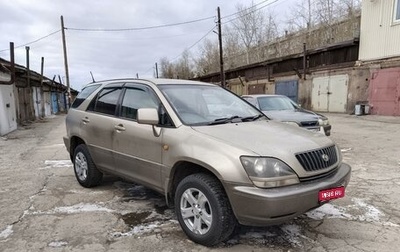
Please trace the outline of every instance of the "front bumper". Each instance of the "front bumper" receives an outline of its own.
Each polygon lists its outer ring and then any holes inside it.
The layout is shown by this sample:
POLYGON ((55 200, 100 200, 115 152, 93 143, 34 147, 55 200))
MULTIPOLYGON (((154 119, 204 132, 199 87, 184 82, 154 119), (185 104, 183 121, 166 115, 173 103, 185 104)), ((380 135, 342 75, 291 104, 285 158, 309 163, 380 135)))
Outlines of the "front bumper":
POLYGON ((236 217, 240 224, 255 226, 262 226, 279 224, 320 206, 327 202, 318 202, 318 193, 322 190, 342 186, 347 186, 349 182, 351 173, 351 167, 343 163, 334 174, 327 177, 290 186, 269 189, 265 189, 249 186, 237 185, 229 183, 225 183, 225 187, 232 207, 236 217))

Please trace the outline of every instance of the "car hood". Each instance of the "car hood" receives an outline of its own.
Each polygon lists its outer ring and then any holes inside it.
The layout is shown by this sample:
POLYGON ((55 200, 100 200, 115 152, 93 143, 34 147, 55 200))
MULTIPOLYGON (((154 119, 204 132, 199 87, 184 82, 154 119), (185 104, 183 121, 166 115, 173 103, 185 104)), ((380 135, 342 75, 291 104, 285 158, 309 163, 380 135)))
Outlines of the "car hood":
POLYGON ((194 130, 203 134, 219 140, 229 145, 249 151, 261 156, 272 156, 286 158, 288 151, 293 154, 321 148, 324 147, 334 145, 333 141, 321 133, 317 133, 295 126, 269 120, 261 120, 261 121, 237 123, 231 123, 219 125, 193 127, 194 130))
POLYGON ((279 121, 292 121, 296 122, 309 121, 316 121, 323 116, 320 115, 311 111, 303 110, 275 110, 273 111, 262 111, 265 115, 271 119, 279 121))

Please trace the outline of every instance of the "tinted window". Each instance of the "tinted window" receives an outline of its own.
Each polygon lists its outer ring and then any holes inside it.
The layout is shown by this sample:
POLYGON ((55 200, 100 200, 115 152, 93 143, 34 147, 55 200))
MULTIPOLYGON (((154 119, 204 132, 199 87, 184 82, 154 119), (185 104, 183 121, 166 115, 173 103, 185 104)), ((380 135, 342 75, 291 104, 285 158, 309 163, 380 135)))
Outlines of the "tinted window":
POLYGON ((395 6, 395 20, 400 21, 400 0, 397 0, 395 6))
POLYGON ((101 85, 99 83, 98 85, 94 85, 88 86, 82 89, 83 90, 79 93, 74 101, 71 106, 72 108, 76 108, 89 96, 101 85))
POLYGON ((93 111, 106 114, 113 115, 115 114, 116 108, 120 94, 121 94, 121 88, 106 88, 102 90, 101 90, 98 95, 95 102, 94 106, 93 111))
POLYGON ((121 117, 132 119, 136 120, 137 116, 137 110, 140 108, 158 108, 158 102, 154 96, 142 89, 136 88, 129 88, 127 89, 126 89, 122 103, 121 110, 121 117))

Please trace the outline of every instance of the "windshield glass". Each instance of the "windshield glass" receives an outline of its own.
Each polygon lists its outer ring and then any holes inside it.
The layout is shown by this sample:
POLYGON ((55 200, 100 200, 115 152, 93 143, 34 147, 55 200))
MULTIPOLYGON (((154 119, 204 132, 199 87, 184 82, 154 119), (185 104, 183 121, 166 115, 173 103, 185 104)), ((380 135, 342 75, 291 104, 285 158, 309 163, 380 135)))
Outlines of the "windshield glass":
POLYGON ((260 112, 252 107, 240 98, 218 86, 202 85, 183 85, 160 85, 159 87, 183 123, 189 125, 206 125, 233 122, 239 122, 255 120, 259 118, 260 112))
POLYGON ((279 110, 293 110, 298 108, 296 104, 289 98, 284 96, 266 96, 262 97, 257 97, 258 101, 260 109, 260 110, 264 111, 279 110))

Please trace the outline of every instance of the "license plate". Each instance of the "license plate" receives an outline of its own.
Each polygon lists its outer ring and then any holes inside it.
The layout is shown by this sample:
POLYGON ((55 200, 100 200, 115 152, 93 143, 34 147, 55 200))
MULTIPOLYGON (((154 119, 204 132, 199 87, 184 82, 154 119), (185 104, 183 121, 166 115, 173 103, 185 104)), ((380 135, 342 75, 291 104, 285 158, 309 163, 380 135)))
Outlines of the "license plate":
POLYGON ((333 188, 325 190, 319 191, 319 196, 318 194, 319 201, 324 201, 341 198, 345 196, 345 189, 342 185, 342 187, 333 188))

